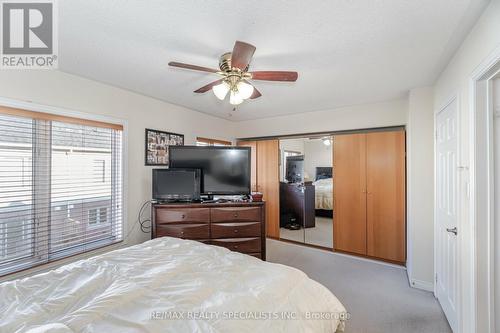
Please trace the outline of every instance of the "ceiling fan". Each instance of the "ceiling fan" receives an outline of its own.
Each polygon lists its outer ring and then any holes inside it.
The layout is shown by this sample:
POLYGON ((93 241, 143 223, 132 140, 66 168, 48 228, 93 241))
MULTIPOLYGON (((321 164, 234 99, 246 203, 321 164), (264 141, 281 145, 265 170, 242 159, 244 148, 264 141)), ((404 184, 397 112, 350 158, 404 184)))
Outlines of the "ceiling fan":
POLYGON ((217 98, 223 101, 229 92, 229 100, 230 104, 235 105, 241 104, 245 99, 256 99, 262 95, 248 80, 282 81, 293 82, 297 80, 298 76, 298 72, 282 71, 255 71, 249 72, 249 65, 256 49, 253 45, 239 41, 236 41, 232 52, 224 53, 219 60, 219 69, 215 69, 194 65, 176 62, 169 62, 169 66, 178 67, 193 70, 214 73, 221 76, 221 78, 194 91, 196 93, 203 93, 212 90, 217 98))

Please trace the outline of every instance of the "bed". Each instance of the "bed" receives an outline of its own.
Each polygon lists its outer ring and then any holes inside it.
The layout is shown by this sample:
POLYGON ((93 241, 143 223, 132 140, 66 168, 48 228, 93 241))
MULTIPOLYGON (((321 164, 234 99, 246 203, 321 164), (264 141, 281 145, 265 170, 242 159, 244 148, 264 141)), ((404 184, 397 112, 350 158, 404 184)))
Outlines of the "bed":
POLYGON ((308 278, 303 272, 287 266, 265 262, 250 256, 230 251, 222 247, 210 246, 194 241, 163 237, 63 266, 57 269, 30 277, 0 284, 1 332, 57 333, 80 332, 321 332, 339 332, 344 330, 346 310, 336 297, 322 285, 308 278))
MULTIPOLYGON (((318 210, 329 211, 333 211, 333 180, 332 167, 316 167, 316 180, 312 183, 315 187, 315 208, 318 212, 318 210)), ((317 211, 316 215, 320 215, 317 211)))

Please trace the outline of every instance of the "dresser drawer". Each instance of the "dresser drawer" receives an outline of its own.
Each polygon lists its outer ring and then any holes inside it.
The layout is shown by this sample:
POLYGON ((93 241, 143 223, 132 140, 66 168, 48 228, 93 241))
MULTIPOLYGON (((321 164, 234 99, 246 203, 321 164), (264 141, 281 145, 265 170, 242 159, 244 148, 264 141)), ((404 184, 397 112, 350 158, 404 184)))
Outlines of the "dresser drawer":
POLYGON ((193 239, 210 239, 209 224, 196 224, 192 223, 178 224, 170 223, 172 224, 158 225, 156 227, 156 237, 168 236, 180 238, 193 239))
POLYGON ((261 207, 229 207, 225 208, 211 208, 211 222, 242 222, 257 221, 261 221, 261 207))
POLYGON ((159 224, 172 223, 185 222, 189 222, 200 223, 204 222, 208 223, 210 219, 210 210, 207 208, 176 209, 164 209, 160 208, 156 210, 156 223, 159 224))
POLYGON ((261 222, 239 222, 235 223, 231 222, 227 223, 211 223, 211 238, 220 238, 243 237, 257 237, 261 236, 261 222))
POLYGON ((260 238, 230 238, 226 239, 213 239, 211 243, 212 245, 221 246, 230 249, 230 250, 245 253, 253 253, 261 251, 261 242, 260 238))

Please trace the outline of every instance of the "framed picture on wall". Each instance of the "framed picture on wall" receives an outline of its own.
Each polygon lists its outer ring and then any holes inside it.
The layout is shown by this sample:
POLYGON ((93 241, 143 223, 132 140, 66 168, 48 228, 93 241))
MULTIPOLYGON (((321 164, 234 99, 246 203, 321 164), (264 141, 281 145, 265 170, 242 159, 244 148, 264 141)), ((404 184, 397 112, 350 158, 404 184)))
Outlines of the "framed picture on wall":
POLYGON ((168 152, 169 153, 168 147, 171 145, 184 145, 184 135, 180 134, 167 132, 151 129, 145 129, 145 165, 150 166, 168 166, 169 160, 168 152))

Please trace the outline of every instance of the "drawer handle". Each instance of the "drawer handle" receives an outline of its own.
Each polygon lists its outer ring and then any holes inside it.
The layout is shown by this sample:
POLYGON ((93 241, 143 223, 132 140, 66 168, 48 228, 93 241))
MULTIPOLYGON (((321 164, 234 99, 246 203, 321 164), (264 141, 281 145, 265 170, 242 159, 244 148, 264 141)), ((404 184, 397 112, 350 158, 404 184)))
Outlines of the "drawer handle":
POLYGON ((234 248, 237 249, 238 249, 238 245, 234 245, 234 248))
POLYGON ((182 214, 181 217, 183 219, 185 219, 185 214, 182 214))
POLYGON ((234 217, 237 218, 238 217, 238 213, 234 213, 234 217))
POLYGON ((182 234, 180 235, 184 235, 184 231, 179 232, 182 234))
POLYGON ((238 229, 236 229, 235 228, 234 233, 238 233, 238 229))

